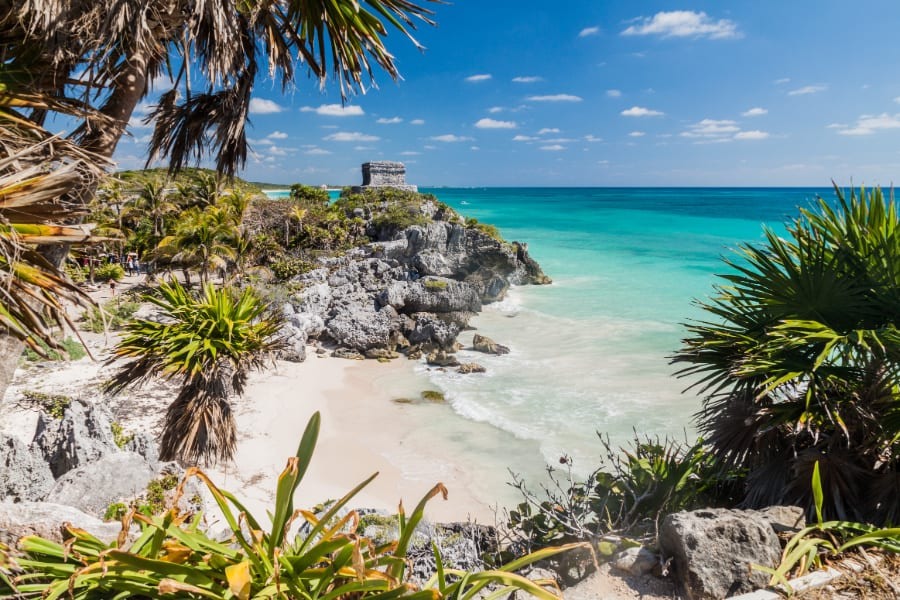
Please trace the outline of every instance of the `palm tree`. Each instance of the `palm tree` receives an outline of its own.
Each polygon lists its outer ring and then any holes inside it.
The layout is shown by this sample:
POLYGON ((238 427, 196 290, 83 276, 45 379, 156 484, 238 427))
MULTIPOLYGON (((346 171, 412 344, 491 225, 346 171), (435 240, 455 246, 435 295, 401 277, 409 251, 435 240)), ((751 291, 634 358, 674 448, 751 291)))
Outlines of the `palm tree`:
POLYGON ((814 508, 810 482, 814 465, 818 463, 825 488, 826 512, 834 518, 896 523, 900 517, 900 395, 900 223, 894 198, 885 199, 881 190, 852 192, 848 201, 838 188, 835 208, 820 198, 814 210, 805 210, 788 228, 787 240, 767 229, 765 244, 743 246, 739 258, 727 261, 733 271, 711 301, 699 303, 711 320, 688 325, 690 335, 673 360, 688 365, 681 374, 696 377, 694 385, 706 395, 696 422, 721 470, 746 474, 746 504, 752 506, 792 503, 814 508))
POLYGON ((233 395, 242 395, 250 370, 263 368, 271 354, 281 343, 278 334, 281 322, 276 312, 270 311, 254 290, 247 288, 239 293, 230 288, 216 289, 208 283, 196 297, 174 280, 159 287, 159 298, 151 295, 145 299, 160 308, 164 318, 158 321, 138 319, 129 323, 111 361, 127 359, 107 385, 107 390, 116 395, 131 385, 139 385, 156 377, 181 379, 181 389, 167 411, 160 443, 160 459, 179 460, 190 464, 215 462, 232 459, 236 445, 236 428, 229 399, 233 395))
MULTIPOLYGON (((167 74, 171 83, 149 118, 156 123, 150 146, 150 161, 168 159, 173 172, 204 155, 214 156, 218 173, 230 175, 243 165, 247 154, 246 125, 251 96, 258 76, 267 72, 287 89, 294 84, 298 68, 310 71, 322 86, 332 73, 344 96, 362 88, 365 73, 373 80, 373 67, 381 66, 393 80, 399 76, 394 59, 383 42, 391 26, 416 43, 409 33, 417 21, 432 23, 430 11, 408 0, 301 0, 200 3, 183 0, 126 0, 110 3, 85 0, 0 0, 0 41, 2 89, 19 89, 34 109, 29 112, 10 109, 8 90, 3 92, 4 114, 13 114, 19 125, 0 129, 0 144, 6 151, 42 141, 33 135, 53 113, 68 116, 62 121, 78 125, 68 137, 42 146, 40 152, 19 155, 14 166, 22 172, 41 165, 54 165, 61 155, 79 160, 78 177, 56 178, 53 196, 66 202, 56 203, 51 220, 67 224, 73 216, 63 205, 82 207, 96 192, 98 170, 113 154, 140 100, 167 74), (50 146, 68 148, 65 155, 48 153, 50 146)), ((35 267, 58 271, 68 248, 62 245, 59 250, 42 252, 51 259, 35 267)), ((13 369, 19 353, 5 351, 0 359, 0 374, 13 369)), ((20 332, 22 336, 42 335, 37 329, 20 332)), ((0 395, 7 384, 0 377, 0 395)), ((0 307, 9 310, 5 299, 0 307)))

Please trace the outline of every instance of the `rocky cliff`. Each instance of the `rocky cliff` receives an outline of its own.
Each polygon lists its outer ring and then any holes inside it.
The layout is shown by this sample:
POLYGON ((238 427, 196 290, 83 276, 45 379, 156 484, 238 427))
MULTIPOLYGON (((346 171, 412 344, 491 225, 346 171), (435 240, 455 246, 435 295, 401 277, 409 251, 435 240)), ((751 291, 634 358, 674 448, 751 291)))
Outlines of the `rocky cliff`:
POLYGON ((416 216, 417 224, 404 227, 393 226, 382 217, 390 209, 389 203, 353 208, 353 216, 364 221, 370 243, 354 248, 342 256, 319 259, 318 268, 295 277, 292 284, 299 288, 283 307, 288 323, 286 334, 292 343, 289 353, 296 360, 302 360, 302 346, 310 337, 337 345, 338 355, 379 357, 402 351, 414 357, 433 351, 455 352, 457 336, 484 304, 501 300, 512 285, 547 284, 551 281, 528 254, 526 244, 502 241, 489 228, 477 228, 471 221, 467 224, 457 213, 424 195, 416 216))

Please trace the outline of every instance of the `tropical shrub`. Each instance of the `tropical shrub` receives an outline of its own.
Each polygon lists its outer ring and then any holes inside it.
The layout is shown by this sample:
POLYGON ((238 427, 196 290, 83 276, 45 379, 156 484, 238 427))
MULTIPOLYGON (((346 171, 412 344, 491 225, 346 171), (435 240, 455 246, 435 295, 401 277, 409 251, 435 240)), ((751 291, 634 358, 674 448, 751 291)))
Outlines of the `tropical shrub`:
POLYGON ((321 517, 311 511, 294 509, 293 496, 307 469, 318 434, 320 420, 317 412, 309 421, 295 456, 290 458, 277 483, 267 528, 234 495, 217 487, 200 469, 189 468, 168 512, 149 517, 132 509, 122 517, 123 536, 107 545, 81 529, 69 528, 72 539, 64 546, 32 535, 19 542, 23 557, 11 557, 0 548, 0 592, 56 598, 67 596, 86 600, 132 597, 232 598, 242 600, 252 598, 313 599, 471 599, 479 596, 488 586, 499 586, 492 598, 520 589, 538 598, 551 599, 559 597, 542 587, 550 582, 528 580, 513 571, 582 544, 544 550, 516 560, 494 570, 472 573, 444 568, 436 548, 437 572, 419 589, 405 581, 407 551, 428 500, 448 491, 438 483, 407 517, 401 504, 398 516, 399 538, 394 542, 378 546, 359 532, 360 517, 356 511, 340 512, 376 475, 370 477, 330 506, 321 517), (200 514, 191 518, 177 510, 177 498, 190 478, 199 479, 211 493, 228 526, 228 539, 216 540, 200 528, 200 514), (141 535, 129 545, 125 534, 132 523, 140 525, 141 535), (287 534, 293 522, 301 517, 307 523, 292 540, 287 534))
POLYGON ((331 199, 328 191, 316 187, 300 184, 295 184, 291 186, 290 196, 292 200, 300 201, 304 203, 313 203, 323 205, 327 205, 331 199))
POLYGON ((96 267, 94 275, 95 279, 102 282, 111 281, 109 280, 119 281, 124 278, 125 272, 122 266, 117 263, 106 263, 96 267))
POLYGON ((310 271, 316 267, 312 262, 296 257, 285 257, 273 261, 268 265, 277 280, 282 281, 286 281, 298 275, 310 271))
POLYGON ((503 241, 502 235, 500 234, 499 230, 496 226, 480 222, 474 218, 467 218, 465 221, 465 225, 467 229, 473 229, 482 233, 498 241, 503 241))
POLYGON ((229 460, 233 455, 236 443, 236 430, 228 397, 242 394, 250 370, 263 368, 271 354, 281 343, 279 333, 282 317, 266 305, 251 287, 238 291, 230 288, 216 289, 209 283, 195 296, 175 280, 160 285, 158 297, 149 295, 144 298, 158 307, 164 318, 159 321, 139 319, 127 323, 110 363, 119 358, 130 359, 120 367, 105 388, 115 395, 131 385, 140 384, 156 377, 181 379, 181 390, 167 410, 160 443, 160 459, 165 460, 180 460, 190 463, 229 460))
POLYGON ((742 246, 738 256, 725 261, 731 269, 711 300, 699 302, 709 319, 687 325, 689 335, 674 358, 705 397, 696 422, 720 471, 746 471, 745 505, 755 507, 784 503, 803 505, 811 516, 816 505, 810 484, 813 467, 818 463, 825 492, 823 511, 827 518, 883 523, 900 523, 900 385, 900 224, 894 197, 885 198, 880 189, 851 191, 849 199, 837 187, 834 206, 821 198, 788 225, 786 238, 766 228, 766 243, 742 246))
POLYGON ((60 394, 51 394, 30 390, 22 390, 22 396, 25 401, 37 407, 50 416, 56 419, 62 419, 66 410, 71 404, 73 399, 69 396, 60 394))

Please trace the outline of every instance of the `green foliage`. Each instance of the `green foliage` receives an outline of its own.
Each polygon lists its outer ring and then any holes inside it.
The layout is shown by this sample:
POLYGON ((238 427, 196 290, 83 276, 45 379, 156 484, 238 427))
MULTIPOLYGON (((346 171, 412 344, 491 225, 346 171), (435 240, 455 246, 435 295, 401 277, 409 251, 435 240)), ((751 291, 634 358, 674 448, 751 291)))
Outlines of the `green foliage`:
POLYGON ((102 333, 106 330, 111 331, 117 331, 122 329, 140 307, 140 302, 121 300, 111 300, 101 307, 95 306, 86 311, 82 317, 80 328, 95 333, 102 333))
POLYGON ((125 503, 119 502, 115 502, 108 505, 104 513, 103 520, 106 521, 121 520, 128 512, 129 508, 125 503))
POLYGON ((318 188, 301 184, 295 184, 291 186, 291 199, 305 203, 329 204, 330 200, 329 191, 318 188))
POLYGON ((286 281, 298 275, 309 271, 315 268, 315 264, 303 259, 296 257, 286 257, 275 260, 268 265, 273 274, 278 281, 286 281))
POLYGON ((113 503, 108 506, 104 514, 104 521, 120 520, 131 510, 147 517, 152 517, 161 514, 168 509, 167 498, 167 493, 177 488, 179 481, 177 476, 173 474, 167 474, 149 482, 144 492, 134 501, 130 507, 120 502, 113 503))
POLYGON ((427 279, 424 283, 425 289, 429 291, 441 291, 446 290, 448 286, 448 282, 444 280, 432 279, 427 279))
MULTIPOLYGON (((427 501, 448 491, 438 483, 407 516, 401 506, 397 520, 400 535, 395 543, 379 545, 364 537, 358 527, 360 516, 353 510, 340 517, 340 512, 376 475, 370 477, 333 504, 321 515, 294 509, 293 497, 309 465, 319 429, 318 412, 310 420, 297 450, 278 479, 267 528, 234 495, 217 487, 201 470, 189 468, 184 479, 198 478, 210 491, 228 526, 230 537, 218 542, 200 528, 200 515, 189 521, 174 506, 161 515, 147 516, 133 509, 123 516, 123 528, 137 521, 142 533, 132 542, 104 544, 85 531, 69 528, 72 539, 65 547, 36 536, 26 536, 19 544, 24 556, 16 561, 22 571, 13 573, 1 568, 10 592, 58 599, 64 595, 83 600, 118 597, 144 597, 227 598, 342 599, 406 598, 410 600, 473 599, 490 585, 501 587, 493 597, 519 589, 538 598, 551 599, 559 597, 513 571, 583 544, 542 550, 489 571, 470 573, 444 568, 436 548, 437 572, 419 590, 405 582, 407 553, 413 533, 421 521, 427 501), (301 517, 308 523, 294 539, 286 537, 293 521, 301 517)), ((182 492, 184 483, 175 492, 176 499, 182 492)))
POLYGON ((70 396, 59 394, 49 394, 32 390, 23 390, 22 395, 24 400, 32 404, 37 406, 47 414, 56 419, 62 419, 66 410, 71 404, 73 400, 70 396))
POLYGON ((64 266, 64 271, 66 275, 72 282, 77 284, 84 283, 87 278, 87 274, 84 268, 81 266, 72 262, 67 261, 64 266))
POLYGON ((113 435, 114 442, 119 449, 124 449, 127 444, 133 439, 134 435, 132 434, 126 434, 120 423, 116 422, 111 422, 111 431, 113 435))
POLYGON ((498 241, 502 242, 504 241, 497 227, 493 225, 478 222, 478 220, 474 218, 466 218, 465 223, 465 227, 468 229, 474 229, 498 241))
POLYGON ((96 267, 94 275, 96 280, 103 282, 113 280, 117 282, 124 278, 125 272, 122 266, 117 263, 105 263, 97 267, 96 267))
POLYGON ((752 565, 756 569, 771 574, 770 586, 783 585, 789 592, 793 591, 788 582, 788 577, 798 577, 804 575, 809 569, 821 567, 827 560, 837 558, 846 551, 859 547, 872 547, 894 553, 900 553, 900 528, 882 528, 862 523, 842 521, 823 521, 822 515, 825 498, 818 462, 814 466, 810 486, 813 492, 816 517, 816 522, 796 533, 784 547, 780 564, 774 569, 758 565, 752 565))
MULTIPOLYGON (((65 360, 79 360, 88 354, 81 342, 69 337, 67 337, 59 342, 60 350, 51 349, 43 340, 37 340, 37 344, 42 348, 48 360, 56 361, 65 360)), ((31 362, 46 360, 31 348, 26 347, 23 353, 25 360, 31 362)))
POLYGON ((263 369, 271 355, 281 344, 279 333, 283 317, 264 303, 255 290, 249 287, 239 291, 228 287, 217 289, 208 283, 196 296, 175 280, 160 285, 157 295, 144 298, 158 307, 164 318, 160 321, 137 319, 125 324, 125 331, 114 352, 114 357, 128 359, 107 384, 106 389, 115 394, 130 386, 158 377, 182 379, 182 388, 168 410, 160 445, 162 460, 182 460, 193 463, 199 460, 228 459, 233 455, 236 442, 235 425, 228 398, 231 394, 242 395, 250 369, 263 369))
POLYGON ((794 504, 804 506, 811 516, 815 501, 809 484, 814 463, 818 463, 826 492, 823 514, 828 518, 884 523, 900 523, 900 505, 895 501, 900 485, 900 395, 897 379, 900 367, 900 223, 894 198, 885 198, 880 189, 851 192, 848 200, 837 187, 835 207, 821 199, 787 226, 786 238, 766 229, 766 243, 742 246, 739 257, 725 262, 732 268, 712 300, 700 303, 710 320, 688 324, 689 336, 673 360, 687 365, 682 371, 706 397, 697 418, 699 431, 706 437, 717 466, 724 471, 737 469, 747 471, 746 505, 794 504))
POLYGON ((688 448, 669 439, 662 441, 635 437, 630 448, 614 451, 608 441, 601 440, 606 453, 606 463, 582 481, 574 476, 571 457, 560 457, 560 464, 565 466, 564 475, 551 466, 547 468, 551 483, 541 496, 531 491, 520 477, 514 475, 512 485, 522 492, 524 501, 508 513, 508 526, 513 534, 527 549, 587 539, 597 542, 610 533, 636 533, 655 530, 654 525, 665 515, 673 512, 718 504, 728 496, 733 483, 718 476, 711 468, 711 462, 701 443, 688 448))

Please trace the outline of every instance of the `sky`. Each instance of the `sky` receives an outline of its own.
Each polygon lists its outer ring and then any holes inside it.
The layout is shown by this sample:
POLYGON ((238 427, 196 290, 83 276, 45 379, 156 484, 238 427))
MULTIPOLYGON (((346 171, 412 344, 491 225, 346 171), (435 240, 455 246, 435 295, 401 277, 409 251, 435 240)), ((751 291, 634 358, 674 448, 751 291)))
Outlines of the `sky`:
MULTIPOLYGON (((452 4, 433 4, 437 28, 422 24, 413 35, 426 49, 421 51, 395 30, 386 38, 403 78, 395 83, 384 71, 376 71, 374 84, 342 105, 339 89, 330 83, 322 90, 313 78, 299 77, 297 88, 284 95, 275 83, 261 78, 255 87, 248 130, 252 149, 241 177, 264 182, 349 185, 361 182, 360 163, 376 159, 405 162, 408 182, 424 186, 829 186, 832 178, 840 184, 890 185, 900 170, 900 3, 895 0, 777 0, 689 2, 575 0, 551 3, 534 0, 453 0, 452 4)), ((122 141, 115 155, 121 169, 143 167, 148 131, 134 118, 130 136, 122 141)))

